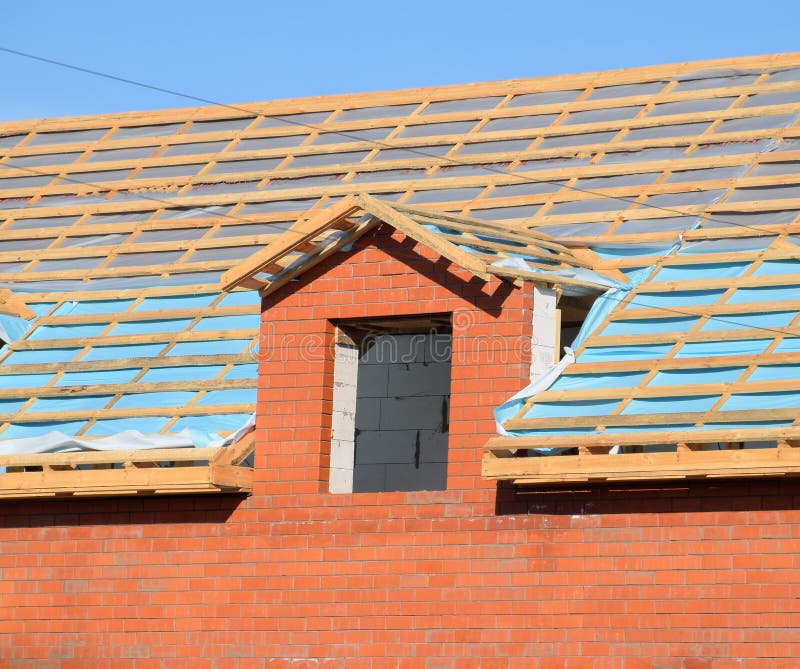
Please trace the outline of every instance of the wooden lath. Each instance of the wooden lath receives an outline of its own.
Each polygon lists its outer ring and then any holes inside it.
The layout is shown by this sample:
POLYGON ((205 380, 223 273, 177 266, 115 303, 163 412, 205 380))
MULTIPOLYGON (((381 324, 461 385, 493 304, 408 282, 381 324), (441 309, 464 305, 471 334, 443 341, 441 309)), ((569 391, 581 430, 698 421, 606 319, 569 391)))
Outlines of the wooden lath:
POLYGON ((566 268, 592 268, 591 264, 582 256, 546 235, 533 231, 510 231, 504 227, 484 221, 403 205, 393 205, 364 193, 348 198, 308 219, 301 220, 270 245, 223 275, 221 286, 225 291, 239 286, 257 287, 266 292, 272 292, 292 278, 309 269, 337 249, 345 246, 380 222, 386 223, 485 281, 492 275, 517 281, 529 280, 535 283, 575 285, 599 291, 599 285, 586 280, 547 273, 566 268), (531 270, 499 267, 492 264, 507 257, 509 253, 526 255, 531 270), (328 244, 322 236, 335 227, 348 230, 346 235, 328 244), (293 260, 291 271, 281 261, 297 252, 305 254, 301 261, 293 260), (426 225, 436 226, 452 232, 429 230, 426 225), (272 274, 272 279, 261 278, 260 274, 272 274))
MULTIPOLYGON (((548 457, 504 457, 510 447, 525 448, 524 438, 492 440, 486 445, 481 474, 487 479, 508 480, 522 486, 565 484, 590 482, 595 483, 631 481, 712 478, 737 478, 757 476, 772 476, 779 477, 800 475, 800 428, 784 429, 776 442, 776 432, 742 431, 744 438, 736 441, 732 431, 716 432, 718 439, 727 447, 722 450, 708 450, 710 444, 716 443, 701 431, 685 432, 686 441, 678 442, 675 451, 609 454, 609 447, 582 448, 579 455, 556 455, 548 457), (758 439, 760 436, 776 443, 773 447, 741 449, 741 441, 758 439)), ((664 435, 665 443, 673 443, 677 433, 664 435)))
POLYGON ((247 493, 252 491, 253 469, 240 464, 253 450, 253 440, 251 432, 241 442, 222 448, 183 448, 116 451, 87 451, 56 453, 0 455, 0 499, 100 497, 124 495, 186 494, 209 493, 247 493))
POLYGON ((0 289, 0 313, 15 316, 27 320, 35 318, 36 314, 26 303, 23 299, 16 295, 11 291, 7 289, 0 289))

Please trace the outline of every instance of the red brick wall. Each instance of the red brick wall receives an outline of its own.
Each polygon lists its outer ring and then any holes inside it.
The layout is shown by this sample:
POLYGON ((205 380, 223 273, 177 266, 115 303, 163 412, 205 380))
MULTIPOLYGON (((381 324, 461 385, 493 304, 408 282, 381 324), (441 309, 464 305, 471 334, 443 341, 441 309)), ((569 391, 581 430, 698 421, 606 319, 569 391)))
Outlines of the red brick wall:
POLYGON ((529 293, 494 283, 487 288, 395 237, 378 235, 379 251, 367 244, 322 266, 272 300, 263 335, 270 352, 262 367, 256 489, 249 498, 227 496, 0 503, 0 668, 251 669, 506 669, 784 669, 800 665, 800 484, 793 481, 699 482, 520 494, 479 480, 479 448, 493 429, 490 408, 524 383, 526 364, 504 351, 502 341, 525 342, 530 315, 529 293), (333 333, 328 319, 451 310, 455 313, 449 490, 438 492, 332 495, 325 492, 332 367, 327 351, 333 333))

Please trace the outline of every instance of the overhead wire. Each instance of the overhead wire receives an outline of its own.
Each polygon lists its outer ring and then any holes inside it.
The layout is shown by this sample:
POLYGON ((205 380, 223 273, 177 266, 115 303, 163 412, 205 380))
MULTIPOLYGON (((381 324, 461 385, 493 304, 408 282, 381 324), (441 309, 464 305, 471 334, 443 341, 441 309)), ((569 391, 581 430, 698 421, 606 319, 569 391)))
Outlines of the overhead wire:
MULTIPOLYGON (((295 120, 286 115, 273 115, 256 112, 250 109, 171 89, 37 55, 0 45, 0 51, 33 60, 114 81, 242 113, 251 118, 264 117, 318 132, 337 135, 385 149, 402 149, 410 153, 439 161, 446 161, 454 165, 476 167, 485 171, 512 177, 528 183, 557 185, 573 191, 684 216, 685 212, 667 207, 638 202, 634 199, 568 185, 560 181, 531 177, 525 174, 504 171, 485 164, 475 164, 447 156, 439 156, 410 147, 405 147, 373 139, 366 139, 343 130, 330 130, 322 126, 295 120)), ((632 299, 626 303, 648 308, 657 309, 682 316, 697 317, 701 316, 671 308, 639 302, 632 299)), ((764 235, 763 229, 728 220, 707 216, 704 220, 711 221, 752 230, 764 235)), ((759 326, 751 326, 747 328, 793 337, 798 333, 759 326)), ((63 180, 103 190, 108 188, 93 182, 62 176, 63 180)), ((4 165, 38 175, 53 176, 48 173, 13 164, 7 161, 4 165)), ((138 194, 139 198, 178 207, 175 201, 138 194)), ((213 216, 228 218, 242 222, 252 221, 233 215, 214 212, 213 216)), ((742 325, 738 322, 710 315, 707 319, 734 325, 742 325)), ((606 293, 605 298, 623 302, 625 298, 616 299, 606 293)), ((196 209, 208 211, 204 206, 196 209)))

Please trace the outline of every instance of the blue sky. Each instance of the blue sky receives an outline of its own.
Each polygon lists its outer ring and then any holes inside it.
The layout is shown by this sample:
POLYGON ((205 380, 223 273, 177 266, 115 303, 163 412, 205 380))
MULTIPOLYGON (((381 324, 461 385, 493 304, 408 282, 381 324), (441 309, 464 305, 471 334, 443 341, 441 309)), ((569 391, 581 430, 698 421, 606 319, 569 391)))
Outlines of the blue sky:
MULTIPOLYGON (((724 57, 800 50, 800 2, 785 0, 742 0, 599 1, 407 0, 402 3, 357 0, 229 1, 141 0, 132 3, 86 0, 67 2, 8 0, 3 3, 0 45, 231 104, 270 99, 528 77, 724 57)), ((186 106, 193 102, 0 53, 0 120, 186 106)))

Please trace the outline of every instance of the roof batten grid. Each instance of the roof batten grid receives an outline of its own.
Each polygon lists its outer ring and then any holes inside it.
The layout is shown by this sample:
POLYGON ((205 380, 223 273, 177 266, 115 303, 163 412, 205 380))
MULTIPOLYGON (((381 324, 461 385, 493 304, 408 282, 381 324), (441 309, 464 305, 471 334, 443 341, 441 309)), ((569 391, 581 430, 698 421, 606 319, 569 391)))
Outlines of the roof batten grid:
MULTIPOLYGON (((69 295, 85 299, 92 294, 88 289, 93 283, 102 289, 93 295, 110 295, 102 281, 116 281, 125 276, 135 277, 151 271, 154 282, 163 276, 167 280, 184 275, 189 279, 199 266, 212 272, 223 272, 235 264, 236 247, 246 244, 265 244, 275 238, 267 234, 244 237, 217 237, 219 231, 250 225, 257 220, 267 227, 274 222, 277 228, 299 216, 292 210, 294 201, 305 199, 299 206, 307 210, 320 210, 333 198, 359 193, 383 194, 400 193, 400 202, 408 200, 413 193, 424 196, 442 191, 441 203, 426 204, 427 217, 415 219, 417 224, 435 226, 430 217, 447 211, 467 213, 474 218, 484 215, 491 221, 520 215, 520 206, 536 206, 624 197, 611 211, 552 215, 541 209, 534 217, 514 223, 491 224, 502 230, 516 230, 518 234, 528 233, 527 227, 540 225, 567 226, 604 219, 616 227, 591 241, 640 242, 653 239, 665 241, 676 238, 677 230, 659 231, 657 227, 640 228, 641 232, 615 236, 614 230, 624 230, 620 223, 627 220, 652 221, 653 227, 663 218, 678 215, 694 215, 708 222, 716 218, 728 227, 717 230, 703 229, 685 234, 686 241, 708 237, 736 237, 788 230, 783 223, 772 223, 768 226, 742 224, 743 218, 725 222, 725 211, 741 214, 780 208, 800 210, 800 205, 788 199, 734 202, 709 206, 706 202, 678 206, 650 207, 647 200, 652 196, 693 193, 699 187, 701 193, 724 189, 730 192, 731 185, 772 188, 795 182, 791 173, 732 179, 723 177, 703 179, 699 173, 694 181, 668 181, 666 175, 679 167, 684 169, 713 168, 721 165, 751 169, 756 162, 770 162, 773 157, 766 154, 756 155, 766 144, 746 144, 757 140, 765 142, 797 136, 797 131, 785 131, 773 126, 759 130, 749 127, 735 132, 719 134, 727 121, 738 119, 780 119, 783 115, 800 112, 800 106, 790 98, 769 99, 769 106, 753 104, 732 108, 719 105, 707 110, 700 104, 698 112, 653 117, 650 112, 659 104, 716 99, 722 100, 737 96, 740 104, 758 94, 789 93, 798 90, 797 82, 770 83, 763 78, 743 85, 724 86, 725 80, 714 82, 717 88, 701 90, 683 90, 668 81, 676 75, 703 67, 696 64, 592 76, 568 77, 558 80, 481 85, 470 87, 370 95, 287 103, 248 106, 244 108, 179 110, 156 113, 155 118, 134 114, 91 120, 73 119, 37 122, 36 132, 89 129, 93 126, 106 128, 106 137, 92 143, 30 146, 30 132, 25 146, 10 149, 17 156, 51 154, 55 151, 82 151, 81 161, 69 166, 59 165, 48 171, 69 178, 104 170, 189 165, 199 165, 192 175, 160 178, 120 179, 105 182, 100 190, 95 184, 34 187, 24 191, 18 185, 2 191, 3 175, 14 178, 32 173, 0 166, 0 191, 10 196, 35 194, 40 198, 55 195, 69 195, 81 189, 86 192, 109 189, 110 193, 103 202, 95 204, 89 202, 72 204, 70 209, 45 199, 40 207, 4 210, 7 222, 0 230, 0 238, 23 242, 27 239, 52 239, 49 248, 40 253, 38 263, 45 272, 33 272, 37 265, 31 265, 18 279, 41 292, 29 294, 35 301, 48 299, 47 281, 56 278, 68 280, 70 275, 61 269, 47 269, 50 261, 112 256, 93 270, 71 270, 76 280, 79 272, 89 279, 85 290, 69 295), (686 153, 682 158, 657 161, 604 164, 602 157, 610 150, 623 151, 646 149, 655 147, 679 147, 686 153), (581 189, 580 178, 638 173, 645 169, 659 173, 658 178, 644 185, 581 189), (128 237, 120 244, 113 238, 103 247, 101 238, 92 238, 89 229, 94 227, 91 216, 95 213, 127 212, 138 212, 149 219, 146 223, 135 220, 100 223, 103 234, 123 234, 128 237), (55 236, 44 227, 35 231, 35 236, 26 237, 29 231, 10 227, 16 221, 35 221, 37 217, 64 213, 80 214, 83 218, 70 226, 60 226, 55 236), (525 160, 554 160, 584 154, 592 158, 588 164, 543 171, 529 170, 520 177, 511 173, 525 160), (294 125, 288 119, 282 127, 267 127, 254 116, 267 117, 294 112, 313 112, 324 109, 327 118, 319 122, 315 120, 311 128, 294 125), (701 124, 703 133, 649 138, 627 141, 624 136, 632 131, 693 123, 701 124), (125 126, 153 124, 181 123, 179 134, 175 127, 155 138, 114 139, 125 126), (516 129, 487 130, 492 120, 548 114, 558 113, 545 128, 527 127, 523 123, 516 129), (215 207, 225 205, 226 214, 173 222, 164 218, 172 207, 215 207), (466 134, 443 134, 419 137, 401 137, 403 127, 436 129, 433 124, 460 123, 470 122, 471 126, 466 134), (149 147, 161 149, 153 157, 112 161, 89 160, 99 151, 149 147), (556 193, 516 193, 507 190, 501 197, 489 197, 498 187, 527 182, 563 181, 567 184, 558 183, 556 193), (293 156, 310 156, 321 153, 332 155, 356 150, 368 153, 321 165, 292 168, 293 156), (237 151, 236 147, 242 139, 281 138, 300 135, 302 141, 292 142, 293 146, 237 151), (567 101, 548 104, 529 104, 537 100, 521 98, 526 104, 514 105, 514 97, 528 95, 538 90, 560 90, 581 91, 566 97, 567 101), (255 177, 261 182, 249 191, 203 194, 195 186, 202 184, 224 184, 255 177), (391 115, 364 119, 341 111, 367 106, 378 107, 382 104, 405 104, 414 106, 391 115), (146 255, 174 251, 182 255, 174 260, 136 267, 117 266, 132 261, 131 251, 142 252, 146 255), (212 172, 214 165, 250 159, 257 160, 281 160, 277 165, 269 164, 253 170, 219 173, 212 172), (380 178, 380 171, 415 169, 427 169, 425 178, 405 175, 382 181, 357 179, 359 174, 370 173, 380 178), (638 97, 611 86, 634 84, 642 81, 663 81, 655 91, 638 97), (586 112, 601 112, 607 109, 622 110, 640 107, 637 117, 606 121, 586 112), (341 178, 334 183, 311 188, 300 182, 290 182, 285 179, 330 175, 341 174, 341 178), (251 115, 249 126, 223 127, 208 125, 192 133, 198 122, 241 118, 251 115), (483 142, 515 142, 519 140, 529 142, 528 148, 482 153, 470 153, 495 148, 495 144, 482 146, 483 142), (443 168, 449 165, 472 166, 484 172, 440 178, 443 168), (173 230, 176 237, 137 244, 145 230, 173 230), (612 143, 573 143, 582 140, 581 135, 590 135, 585 139, 593 141, 591 133, 615 132, 617 139, 612 143), (413 157, 381 161, 378 156, 388 146, 408 151, 413 157), (324 131, 330 135, 339 131, 355 134, 337 143, 318 143, 315 139, 324 131), (207 150, 210 142, 226 142, 222 151, 170 156, 163 154, 173 151, 207 150), (541 149, 544 139, 555 137, 573 137, 569 146, 541 149), (180 238, 182 225, 194 226, 195 220, 205 228, 203 234, 180 238), (616 98, 605 99, 591 96, 592 84, 615 92, 616 98), (688 150, 701 142, 717 147, 719 156, 688 150), (384 127, 390 130, 378 140, 365 140, 363 132, 384 127), (275 213, 248 214, 257 203, 268 203, 275 213), (470 98, 493 98, 490 108, 483 102, 473 111, 468 108, 470 98), (85 252, 64 245, 83 242, 92 243, 85 252), (437 104, 449 100, 464 100, 455 107, 437 104), (569 115, 579 119, 581 123, 563 124, 569 115), (465 189, 481 188, 476 197, 465 189), (639 206, 630 207, 627 198, 638 202, 639 206), (449 153, 437 153, 439 147, 444 147, 449 153), (274 188, 277 179, 283 180, 279 188, 274 188), (138 194, 129 189, 142 187, 138 194), (414 116, 405 116, 413 108, 414 116), (729 142, 743 142, 740 147, 729 142), (461 147, 471 147, 466 154, 461 147), (212 255, 199 253, 208 250, 212 255), (737 151, 727 152, 731 146, 737 151)), ((464 220, 457 234, 447 232, 441 241, 458 247, 472 241, 473 260, 489 263, 494 259, 513 254, 514 244, 523 240, 498 237, 499 241, 486 241, 464 220)), ((798 55, 767 59, 744 59, 735 62, 738 67, 754 67, 762 71, 797 61, 798 55)), ((183 290, 178 286, 163 285, 158 287, 131 289, 120 295, 180 294, 183 290)), ((28 261, 36 259, 36 252, 4 250, 0 244, 0 262, 15 262, 16 256, 28 261)), ((596 265, 597 269, 628 268, 642 261, 610 258, 596 265)), ((562 253, 569 259, 571 246, 590 240, 573 236, 556 241, 565 243, 561 252, 550 247, 547 254, 562 253)), ((31 350, 56 350, 58 345, 68 345, 69 339, 63 339, 61 344, 41 340, 31 350)), ((176 339, 176 343, 201 341, 188 331, 176 339)), ((124 340, 116 338, 112 329, 102 341, 122 345, 124 340)), ((202 278, 191 278, 204 290, 211 290, 214 282, 209 274, 209 282, 201 286, 202 278)), ((25 127, 9 124, 9 132, 24 135, 25 127)), ((136 323, 136 318, 126 320, 118 315, 114 327, 122 323, 136 323)), ((782 252, 790 258, 791 252, 777 250, 769 256, 779 260, 782 252)), ((549 258, 534 268, 544 271, 551 259, 549 258)), ((329 239, 323 248, 328 252, 335 247, 329 239)), ((694 338, 710 337, 706 332, 698 331, 694 338)), ((127 342, 137 346, 145 343, 135 338, 127 342)), ((213 378, 224 381, 224 370, 213 378)), ((711 280, 702 277, 701 281, 711 286, 711 280)), ((774 276, 765 279, 779 285, 774 276)), ((711 320, 719 315, 712 312, 707 317, 711 320)), ((579 258, 574 256, 572 266, 576 266, 579 258)), ((668 364, 682 364, 679 358, 668 364)), ((92 359, 83 364, 94 364, 92 359)), ((301 219, 309 213, 300 213, 301 219)))

